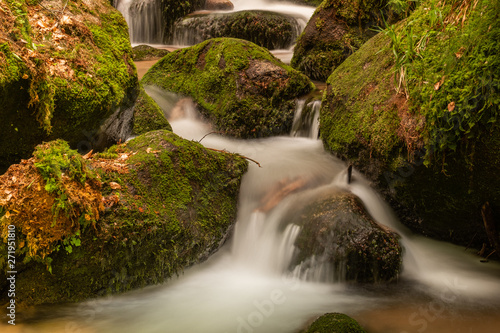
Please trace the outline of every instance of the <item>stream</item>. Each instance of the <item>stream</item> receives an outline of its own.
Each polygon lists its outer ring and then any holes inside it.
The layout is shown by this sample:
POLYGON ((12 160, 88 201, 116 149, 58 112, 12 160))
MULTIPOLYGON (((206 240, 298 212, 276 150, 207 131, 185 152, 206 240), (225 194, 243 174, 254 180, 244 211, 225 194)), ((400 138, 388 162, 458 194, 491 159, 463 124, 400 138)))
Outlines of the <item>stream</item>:
MULTIPOLYGON (((413 234, 400 223, 390 208, 362 175, 354 170, 352 183, 346 184, 346 164, 325 151, 318 137, 317 116, 312 117, 307 131, 294 131, 293 135, 254 140, 238 140, 211 134, 211 126, 201 120, 192 103, 183 103, 183 115, 169 119, 175 133, 187 139, 201 141, 204 146, 238 153, 259 162, 262 167, 250 162, 241 186, 237 221, 232 236, 218 252, 203 263, 187 269, 183 274, 164 283, 119 295, 91 300, 77 304, 40 307, 21 324, 11 327, 0 326, 1 332, 66 332, 99 333, 103 332, 233 333, 277 333, 298 332, 316 317, 327 312, 341 312, 352 316, 370 333, 417 333, 497 332, 500 325, 500 264, 496 262, 482 262, 469 250, 413 234), (358 196, 376 221, 397 231, 404 249, 403 270, 397 282, 371 285, 337 282, 328 282, 335 273, 318 266, 306 274, 299 274, 288 268, 294 249, 294 241, 301 227, 286 223, 285 216, 297 201, 309 200, 315 192, 325 189, 348 191, 358 196), (268 213, 258 212, 262 197, 281 179, 305 176, 316 179, 313 187, 289 195, 268 213)), ((289 4, 260 1, 233 0, 236 9, 265 9, 310 16, 314 9, 289 4)), ((169 93, 147 86, 147 91, 168 114, 177 101, 169 93)), ((136 42, 156 44, 158 39, 140 40, 136 42)), ((301 116, 296 116, 294 128, 300 128, 301 116)))

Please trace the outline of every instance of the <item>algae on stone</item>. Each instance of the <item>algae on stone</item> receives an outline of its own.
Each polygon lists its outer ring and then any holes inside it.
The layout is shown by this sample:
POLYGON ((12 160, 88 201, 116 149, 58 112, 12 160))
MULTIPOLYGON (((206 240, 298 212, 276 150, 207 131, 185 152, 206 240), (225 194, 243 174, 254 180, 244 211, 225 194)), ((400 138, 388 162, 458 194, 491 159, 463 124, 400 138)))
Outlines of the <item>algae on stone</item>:
POLYGON ((269 51, 250 42, 238 39, 226 38, 218 38, 209 40, 191 47, 172 52, 155 64, 145 75, 142 80, 143 85, 156 85, 165 90, 190 96, 201 108, 202 114, 213 122, 218 130, 235 137, 262 137, 290 133, 297 98, 310 92, 315 87, 306 76, 286 65, 272 55, 269 51))
MULTIPOLYGON (((221 246, 235 221, 238 192, 241 178, 247 167, 247 161, 237 155, 210 151, 197 143, 180 138, 171 132, 162 130, 149 132, 126 143, 111 147, 107 152, 90 157, 86 155, 85 166, 99 177, 101 201, 105 209, 93 225, 80 230, 79 243, 73 246, 70 253, 62 248, 51 253, 51 273, 43 263, 22 261, 27 257, 21 245, 17 249, 16 303, 23 306, 47 303, 74 302, 163 282, 167 278, 182 272, 183 268, 204 260, 221 246)), ((2 233, 0 244, 0 291, 6 288, 6 235, 2 233)), ((33 200, 22 207, 27 214, 45 214, 36 209, 43 208, 50 217, 52 209, 39 205, 33 200)), ((16 227, 17 243, 22 245, 29 230, 29 224, 16 227)), ((12 216, 2 208, 0 212, 2 225, 9 224, 12 216)), ((18 172, 19 179, 25 164, 11 166, 18 172)), ((2 203, 9 198, 2 187, 0 193, 2 203)), ((24 188, 30 188, 29 180, 20 182, 24 188)), ((12 177, 10 173, 1 177, 12 177)), ((5 298, 7 293, 1 293, 5 298)))

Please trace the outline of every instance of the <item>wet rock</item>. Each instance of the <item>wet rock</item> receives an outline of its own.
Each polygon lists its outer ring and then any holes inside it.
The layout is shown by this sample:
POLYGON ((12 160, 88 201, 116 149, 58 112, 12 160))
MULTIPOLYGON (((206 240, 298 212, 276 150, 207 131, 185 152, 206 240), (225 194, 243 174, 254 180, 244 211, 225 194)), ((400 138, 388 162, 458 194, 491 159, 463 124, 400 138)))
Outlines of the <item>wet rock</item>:
POLYGON ((244 39, 271 50, 276 49, 286 49, 292 46, 300 32, 300 27, 295 19, 282 14, 266 11, 252 11, 254 10, 228 13, 205 14, 193 15, 184 18, 175 23, 174 33, 174 43, 181 45, 194 45, 211 38, 224 37, 228 37, 244 39))
POLYGON ((205 9, 208 10, 231 10, 235 7, 234 6, 232 2, 228 0, 206 0, 205 5, 205 9))
POLYGON ((380 1, 374 0, 359 2, 355 2, 335 0, 325 0, 317 9, 309 21, 304 31, 299 38, 295 47, 291 65, 300 70, 314 80, 325 81, 334 69, 371 37, 375 34, 372 28, 385 25, 381 14, 382 12, 387 22, 391 23, 396 19, 387 5, 387 1, 380 1))
POLYGON ((142 79, 143 85, 156 85, 166 90, 190 96, 199 106, 203 115, 212 121, 218 130, 237 138, 262 137, 289 133, 292 125, 297 98, 311 91, 315 87, 306 76, 286 65, 276 58, 266 49, 244 40, 228 38, 219 38, 206 41, 195 46, 172 52, 154 65, 142 79))
POLYGON ((324 282, 341 281, 375 282, 396 280, 401 269, 402 257, 402 249, 398 241, 398 235, 387 228, 378 224, 370 217, 357 197, 348 193, 330 193, 324 194, 307 204, 291 218, 290 222, 298 225, 302 228, 295 242, 298 253, 291 263, 295 271, 305 278, 324 282))

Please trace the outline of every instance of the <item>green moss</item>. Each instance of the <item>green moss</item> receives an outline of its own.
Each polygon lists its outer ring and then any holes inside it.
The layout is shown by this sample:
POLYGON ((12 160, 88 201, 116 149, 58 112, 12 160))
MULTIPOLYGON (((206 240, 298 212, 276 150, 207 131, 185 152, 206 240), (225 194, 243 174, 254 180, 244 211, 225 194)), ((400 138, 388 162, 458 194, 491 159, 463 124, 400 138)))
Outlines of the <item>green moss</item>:
POLYGON ((150 98, 141 86, 141 90, 137 99, 134 107, 133 130, 133 134, 138 135, 143 134, 147 132, 155 130, 164 129, 171 131, 172 129, 162 110, 151 97, 150 98))
POLYGON ((135 61, 139 61, 152 60, 156 59, 161 58, 164 56, 169 53, 169 51, 164 49, 159 49, 146 45, 139 45, 132 48, 132 59, 135 61))
POLYGON ((355 320, 348 316, 344 314, 338 313, 329 313, 320 317, 305 331, 302 333, 364 333, 366 332, 355 320))
POLYGON ((74 148, 80 142, 89 140, 88 134, 97 131, 104 120, 118 108, 132 105, 138 92, 136 71, 130 56, 131 52, 127 27, 123 17, 104 0, 94 2, 89 6, 99 8, 99 11, 92 10, 84 3, 69 3, 65 11, 71 22, 58 25, 60 39, 55 39, 56 34, 41 31, 39 26, 30 27, 28 17, 36 12, 47 20, 53 20, 52 12, 32 2, 28 6, 24 0, 12 1, 20 5, 9 7, 13 16, 17 10, 23 22, 16 19, 13 23, 15 30, 27 25, 26 32, 30 34, 30 39, 23 37, 28 43, 22 47, 11 40, 0 45, 0 96, 2 101, 6 101, 4 111, 5 120, 0 125, 3 137, 0 141, 2 161, 1 170, 5 170, 6 166, 22 158, 28 157, 34 146, 46 139, 65 138, 74 148), (81 15, 77 21, 74 15, 81 15), (90 17, 90 11, 96 16, 90 17))
POLYGON ((328 87, 323 99, 322 110, 320 117, 320 131, 323 141, 328 148, 341 154, 346 154, 349 150, 351 156, 355 156, 357 151, 363 147, 367 148, 378 156, 388 158, 394 150, 398 148, 399 140, 396 133, 399 123, 396 104, 388 103, 393 92, 392 73, 389 69, 381 73, 380 68, 388 69, 393 65, 392 55, 389 51, 377 52, 382 47, 389 44, 389 39, 383 35, 377 35, 337 68, 327 80, 328 87), (336 84, 337 80, 342 80, 343 84, 336 84), (325 110, 336 110, 330 113, 325 110))
POLYGON ((172 52, 154 65, 142 79, 143 84, 157 85, 166 90, 191 96, 198 104, 207 118, 211 119, 218 129, 236 137, 258 137, 288 133, 291 127, 295 105, 294 99, 311 91, 314 86, 307 77, 276 59, 268 50, 246 41, 229 38, 219 38, 206 41, 195 46, 172 52))
POLYGON ((103 154, 96 155, 89 163, 103 182, 102 192, 106 209, 94 228, 88 228, 81 234, 81 245, 69 253, 60 251, 52 255, 52 274, 46 271, 45 265, 32 262, 22 268, 16 278, 16 302, 25 305, 80 301, 90 298, 128 290, 162 282, 173 275, 180 274, 184 268, 206 259, 208 255, 216 251, 225 239, 231 225, 235 222, 238 193, 241 178, 247 167, 247 161, 236 155, 207 150, 197 143, 183 139, 168 131, 153 131, 140 136, 124 144, 111 147, 106 153, 106 157, 115 159, 102 160, 103 154))

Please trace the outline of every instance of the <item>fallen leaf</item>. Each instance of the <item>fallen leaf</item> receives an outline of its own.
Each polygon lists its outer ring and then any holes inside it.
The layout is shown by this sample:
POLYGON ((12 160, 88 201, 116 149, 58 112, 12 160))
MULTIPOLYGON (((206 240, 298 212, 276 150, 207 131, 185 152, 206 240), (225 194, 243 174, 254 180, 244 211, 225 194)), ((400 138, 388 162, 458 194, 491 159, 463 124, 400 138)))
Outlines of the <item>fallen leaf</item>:
POLYGON ((455 102, 453 101, 449 103, 448 106, 448 111, 450 112, 454 110, 455 106, 455 102))
POLYGON ((110 182, 109 184, 111 188, 115 190, 120 189, 121 189, 121 185, 117 184, 119 183, 114 182, 110 182))
POLYGON ((24 79, 28 79, 29 75, 28 77, 28 74, 24 74, 22 78, 24 79))

